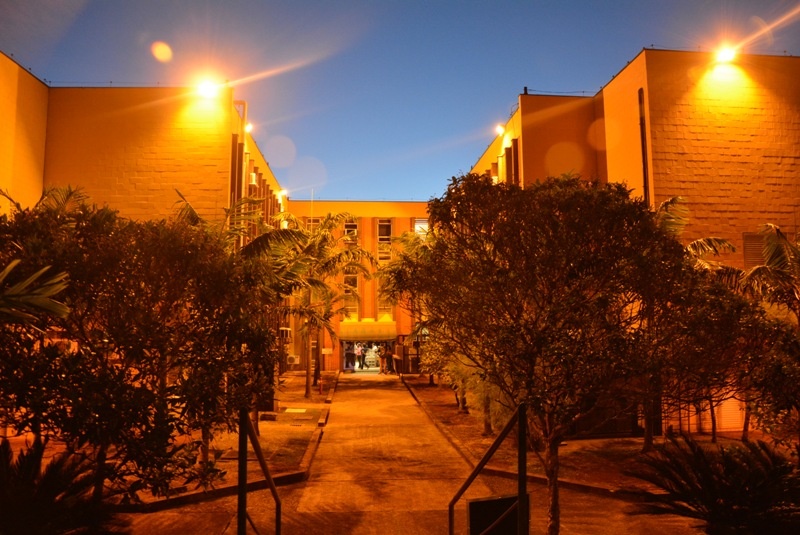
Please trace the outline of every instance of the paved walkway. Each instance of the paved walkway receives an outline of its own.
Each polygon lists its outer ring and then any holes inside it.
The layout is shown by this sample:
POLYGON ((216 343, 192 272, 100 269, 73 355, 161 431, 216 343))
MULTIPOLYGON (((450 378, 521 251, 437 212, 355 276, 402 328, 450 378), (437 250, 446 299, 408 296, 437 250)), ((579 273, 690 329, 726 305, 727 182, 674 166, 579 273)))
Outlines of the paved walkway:
MULTIPOLYGON (((310 478, 288 497, 282 532, 288 534, 419 534, 446 533, 448 503, 472 469, 429 420, 396 376, 348 374, 340 377, 329 420, 313 463, 310 478)), ((257 526, 271 526, 272 507, 264 504, 264 510, 252 509, 251 515, 257 526)), ((477 497, 492 494, 486 486, 476 483, 467 495, 477 497)), ((457 517, 464 521, 463 501, 461 510, 457 510, 457 517)))
MULTIPOLYGON (((447 534, 447 504, 472 470, 456 449, 437 429, 397 377, 363 374, 340 376, 328 422, 306 482, 278 488, 282 503, 282 531, 283 535, 447 534)), ((688 535, 702 532, 690 527, 691 522, 675 517, 629 516, 630 504, 609 498, 563 490, 562 495, 562 535, 644 534, 649 535, 688 535)), ((227 497, 166 511, 135 516, 133 533, 236 535, 236 497, 227 497)), ((274 533, 275 511, 270 491, 256 491, 248 494, 248 511, 260 534, 274 533)), ((516 481, 495 477, 479 477, 468 492, 466 499, 515 493, 516 481)), ((529 485, 532 505, 531 533, 544 533, 546 524, 546 490, 540 485, 529 485)), ((456 533, 467 534, 465 502, 463 497, 456 508, 456 533)), ((257 533, 249 525, 247 533, 257 533)))

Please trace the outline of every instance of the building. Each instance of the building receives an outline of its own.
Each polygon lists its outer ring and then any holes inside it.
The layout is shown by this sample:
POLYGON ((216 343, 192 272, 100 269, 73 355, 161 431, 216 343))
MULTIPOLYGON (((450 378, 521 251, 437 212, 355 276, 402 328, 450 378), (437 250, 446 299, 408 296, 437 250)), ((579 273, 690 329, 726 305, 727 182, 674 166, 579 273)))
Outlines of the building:
MULTIPOLYGON (((94 202, 117 209, 122 216, 134 219, 162 218, 174 213, 179 190, 203 217, 212 220, 221 218, 224 210, 247 194, 264 198, 263 211, 267 217, 281 210, 281 189, 261 152, 247 131, 247 104, 235 100, 232 87, 220 87, 205 96, 187 87, 93 87, 89 88, 51 87, 4 55, 0 54, 0 158, 0 188, 25 207, 38 201, 43 189, 58 186, 80 186, 94 202)), ((8 210, 7 201, 0 199, 0 214, 8 210)))
MULTIPOLYGON (((390 258, 389 244, 393 237, 427 224, 427 203, 421 202, 289 201, 273 174, 265 157, 247 130, 247 103, 235 100, 233 88, 225 86, 203 95, 192 87, 52 87, 0 53, 0 184, 0 188, 23 206, 32 206, 46 187, 79 186, 99 205, 105 204, 131 219, 157 219, 174 215, 179 191, 206 220, 222 219, 225 210, 245 196, 263 199, 262 211, 265 219, 285 209, 312 225, 316 214, 349 212, 354 218, 341 230, 367 249, 382 263, 390 258)), ((348 301, 349 318, 333 320, 340 343, 326 337, 318 343, 324 369, 344 369, 343 341, 385 343, 412 332, 412 321, 407 311, 380 300, 376 280, 357 279, 353 282, 361 299, 348 301)), ((298 329, 288 326, 281 331, 289 340, 289 354, 303 356, 297 367, 306 365, 299 338, 290 335, 298 329)), ((8 211, 8 201, 0 198, 0 214, 8 211)))
MULTIPOLYGON (((344 304, 348 311, 348 316, 333 319, 338 340, 332 340, 326 333, 311 347, 315 359, 319 350, 323 369, 350 369, 344 357, 345 347, 356 342, 367 344, 391 344, 412 334, 415 320, 408 311, 381 298, 379 291, 379 281, 353 274, 342 276, 340 282, 357 289, 358 299, 354 297, 347 298, 344 304)), ((392 259, 392 239, 408 232, 427 232, 427 202, 381 201, 307 201, 289 200, 289 211, 310 226, 314 225, 321 215, 347 213, 352 217, 342 228, 343 237, 359 245, 373 255, 379 265, 392 259)), ((394 351, 400 358, 398 364, 403 367, 403 371, 409 371, 415 367, 414 355, 409 355, 407 347, 397 347, 394 351)), ((304 366, 306 358, 299 340, 295 338, 291 346, 292 352, 299 357, 298 364, 304 366)))
MULTIPOLYGON (((760 264, 762 240, 758 233, 762 224, 776 223, 788 234, 797 234, 800 204, 800 57, 740 55, 731 62, 719 62, 714 54, 645 49, 594 96, 557 96, 522 93, 515 111, 472 169, 472 173, 490 173, 495 179, 524 186, 548 177, 571 173, 594 180, 624 183, 638 196, 654 207, 665 200, 680 195, 690 207, 690 220, 684 234, 685 241, 714 236, 728 239, 738 251, 724 256, 723 263, 744 269, 760 264)), ((688 408, 665 416, 664 424, 687 429, 709 430, 709 414, 688 408)), ((732 399, 716 409, 718 430, 741 430, 744 419, 744 406, 732 399)))
POLYGON ((760 264, 760 226, 770 221, 790 233, 797 233, 800 208, 800 82, 800 57, 740 55, 730 62, 719 62, 714 54, 645 49, 641 52, 595 95, 585 97, 530 94, 524 91, 513 114, 471 170, 522 185, 571 172, 589 179, 627 183, 634 194, 654 206, 677 195, 686 199, 692 215, 684 237, 689 240, 715 235, 730 240, 739 251, 722 259, 730 265, 742 268, 760 264))

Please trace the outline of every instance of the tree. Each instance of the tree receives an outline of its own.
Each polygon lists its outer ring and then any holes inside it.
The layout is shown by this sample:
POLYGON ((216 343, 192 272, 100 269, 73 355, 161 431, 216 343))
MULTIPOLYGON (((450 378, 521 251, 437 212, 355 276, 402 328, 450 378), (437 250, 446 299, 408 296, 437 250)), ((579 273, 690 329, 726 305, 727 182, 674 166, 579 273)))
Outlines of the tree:
POLYGON ((545 450, 540 455, 549 484, 549 534, 559 532, 558 446, 571 427, 602 407, 610 405, 637 369, 627 335, 641 319, 640 297, 642 283, 659 279, 661 271, 683 261, 683 250, 673 237, 661 230, 644 203, 631 199, 623 185, 599 185, 573 177, 552 178, 524 189, 509 184, 494 184, 488 176, 467 175, 453 179, 444 196, 429 202, 429 255, 403 257, 391 284, 398 296, 415 294, 422 301, 432 327, 430 337, 444 337, 512 403, 527 403, 531 429, 542 441, 545 450))
MULTIPOLYGON (((334 315, 346 313, 345 309, 335 305, 343 296, 344 286, 335 280, 343 273, 369 275, 368 265, 375 263, 370 253, 347 239, 340 230, 344 222, 353 217, 348 213, 327 214, 312 226, 308 226, 290 214, 282 213, 278 220, 290 228, 300 230, 302 238, 291 249, 287 249, 288 262, 293 265, 303 281, 295 290, 296 304, 291 311, 302 321, 299 331, 306 356, 306 380, 305 397, 311 398, 312 372, 311 341, 324 330, 334 337, 331 321, 334 315)), ((357 297, 356 289, 349 288, 357 297)))
MULTIPOLYGON (((752 268, 743 277, 743 285, 772 308, 770 312, 788 315, 788 320, 794 328, 796 337, 800 336, 800 248, 797 243, 789 239, 777 225, 767 223, 762 230, 764 241, 762 252, 763 264, 752 268)), ((778 383, 787 386, 781 391, 771 392, 767 390, 777 387, 759 381, 761 400, 773 402, 771 406, 759 407, 762 417, 766 417, 773 430, 783 435, 788 431, 794 434, 795 440, 800 444, 800 397, 796 382, 783 382, 788 377, 800 377, 800 353, 795 349, 766 362, 760 373, 767 377, 772 376, 778 383)), ((784 347, 796 348, 798 344, 792 344, 784 347)))
POLYGON ((95 499, 101 499, 106 480, 123 484, 131 494, 144 487, 161 494, 169 492, 172 479, 196 476, 193 432, 200 430, 206 439, 215 431, 233 426, 239 409, 250 404, 277 361, 275 327, 266 321, 279 289, 271 287, 277 277, 272 266, 232 252, 226 235, 186 220, 139 222, 122 220, 111 209, 91 207, 73 189, 70 194, 50 192, 33 209, 16 211, 0 225, 0 261, 6 261, 12 254, 22 259, 21 266, 33 265, 26 260, 37 259, 69 274, 70 284, 63 295, 72 313, 35 331, 5 329, 1 334, 9 343, 0 345, 0 386, 3 390, 4 417, 20 431, 48 432, 65 439, 72 450, 91 448, 95 470, 95 499), (49 338, 58 332, 58 344, 49 338))

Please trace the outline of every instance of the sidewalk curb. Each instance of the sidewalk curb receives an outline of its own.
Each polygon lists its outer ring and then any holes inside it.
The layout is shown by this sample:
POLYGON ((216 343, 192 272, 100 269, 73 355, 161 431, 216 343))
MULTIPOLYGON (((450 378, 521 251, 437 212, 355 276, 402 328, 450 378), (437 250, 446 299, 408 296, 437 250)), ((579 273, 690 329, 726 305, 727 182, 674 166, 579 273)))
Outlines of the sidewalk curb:
MULTIPOLYGON (((419 406, 440 432, 473 469, 478 465, 480 459, 473 456, 463 445, 458 438, 453 435, 450 430, 435 418, 425 402, 418 397, 412 385, 406 382, 402 376, 401 380, 419 406)), ((642 502, 642 497, 633 492, 622 490, 616 490, 604 487, 600 487, 563 479, 559 479, 559 487, 580 492, 631 502, 642 502)), ((486 475, 513 479, 517 479, 517 472, 495 468, 486 466, 481 472, 486 475)), ((528 474, 528 482, 547 486, 547 479, 543 476, 528 474)))
MULTIPOLYGON (((238 491, 238 485, 234 483, 210 489, 187 493, 147 503, 127 504, 118 504, 110 507, 114 512, 125 513, 144 513, 160 511, 224 497, 236 495, 238 491)), ((312 464, 322 438, 330 413, 330 407, 324 407, 321 411, 317 424, 301 461, 299 470, 275 474, 272 478, 276 487, 284 486, 301 482, 309 478, 312 464)), ((269 489, 269 485, 265 477, 246 482, 247 492, 269 489)), ((326 405, 332 403, 335 391, 339 378, 339 373, 337 373, 325 401, 326 405)))

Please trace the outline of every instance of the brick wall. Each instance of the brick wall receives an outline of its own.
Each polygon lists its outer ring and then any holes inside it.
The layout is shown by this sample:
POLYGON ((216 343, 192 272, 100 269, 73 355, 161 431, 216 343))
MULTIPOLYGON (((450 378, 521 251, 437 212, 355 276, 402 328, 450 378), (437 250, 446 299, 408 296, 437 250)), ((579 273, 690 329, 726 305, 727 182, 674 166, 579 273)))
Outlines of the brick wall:
POLYGON ((739 251, 724 260, 742 268, 742 233, 757 231, 766 222, 778 224, 788 232, 795 232, 800 211, 800 66, 800 58, 756 56, 743 56, 732 65, 714 65, 710 54, 647 51, 648 91, 656 203, 678 195, 686 198, 691 211, 691 221, 685 235, 686 240, 707 236, 718 236, 731 240, 739 251))
POLYGON ((51 88, 44 178, 45 186, 81 186, 96 203, 118 209, 123 216, 138 219, 167 217, 173 213, 178 189, 205 218, 219 219, 229 199, 229 187, 233 104, 231 90, 227 90, 215 100, 203 100, 185 88, 51 88))

